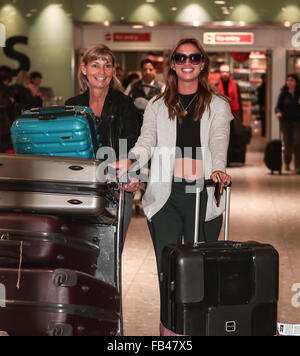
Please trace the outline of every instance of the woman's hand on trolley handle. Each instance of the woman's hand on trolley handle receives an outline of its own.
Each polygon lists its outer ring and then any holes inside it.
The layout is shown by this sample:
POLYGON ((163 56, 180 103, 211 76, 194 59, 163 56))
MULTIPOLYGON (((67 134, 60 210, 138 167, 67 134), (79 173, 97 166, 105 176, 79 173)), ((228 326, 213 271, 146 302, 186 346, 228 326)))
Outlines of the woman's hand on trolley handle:
POLYGON ((231 182, 231 176, 221 171, 214 171, 211 175, 211 177, 210 177, 215 183, 219 183, 219 194, 220 196, 223 192, 224 188, 228 186, 231 182))
MULTIPOLYGON (((114 162, 108 165, 113 168, 118 172, 117 174, 117 178, 119 181, 121 177, 128 172, 131 165, 132 165, 132 161, 129 159, 125 158, 115 162, 114 162)), ((130 181, 129 183, 125 184, 124 189, 128 192, 134 192, 138 190, 140 186, 140 182, 137 178, 133 177, 129 177, 130 181)))

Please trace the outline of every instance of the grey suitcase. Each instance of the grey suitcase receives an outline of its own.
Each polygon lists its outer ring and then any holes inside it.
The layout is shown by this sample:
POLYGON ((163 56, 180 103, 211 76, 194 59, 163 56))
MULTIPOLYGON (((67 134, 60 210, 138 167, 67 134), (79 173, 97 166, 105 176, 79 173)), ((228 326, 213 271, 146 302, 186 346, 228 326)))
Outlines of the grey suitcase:
POLYGON ((111 196, 110 192, 109 185, 97 181, 97 174, 101 161, 92 159, 82 159, 59 157, 24 155, 10 155, 0 154, 0 210, 3 211, 44 213, 51 214, 70 214, 74 216, 80 215, 87 216, 100 216, 104 211, 106 197, 111 196))
POLYGON ((60 157, 44 156, 31 155, 13 154, 0 154, 0 179, 3 180, 36 181, 47 182, 54 182, 52 181, 70 183, 79 182, 83 184, 89 184, 98 183, 96 175, 101 161, 93 159, 60 157))

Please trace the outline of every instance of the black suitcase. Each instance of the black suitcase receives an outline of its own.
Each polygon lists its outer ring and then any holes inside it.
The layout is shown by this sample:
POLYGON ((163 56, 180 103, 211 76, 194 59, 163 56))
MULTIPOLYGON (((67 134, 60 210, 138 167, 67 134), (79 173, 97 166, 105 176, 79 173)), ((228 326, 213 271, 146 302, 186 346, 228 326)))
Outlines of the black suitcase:
MULTIPOLYGON (((169 245, 164 249, 162 258, 161 303, 161 335, 217 336, 249 336, 260 335, 267 336, 276 334, 277 320, 278 280, 278 252, 270 245, 253 242, 234 242, 228 241, 230 186, 226 190, 226 198, 225 241, 220 241, 213 243, 198 243, 198 232, 195 230, 195 240, 194 245, 169 245)), ((196 208, 196 221, 199 214, 198 207, 201 200, 197 199, 196 208)))
POLYGON ((264 161, 267 167, 271 170, 271 175, 272 173, 273 175, 274 171, 278 171, 280 175, 282 171, 282 144, 281 140, 271 140, 267 145, 265 150, 264 157, 264 161))

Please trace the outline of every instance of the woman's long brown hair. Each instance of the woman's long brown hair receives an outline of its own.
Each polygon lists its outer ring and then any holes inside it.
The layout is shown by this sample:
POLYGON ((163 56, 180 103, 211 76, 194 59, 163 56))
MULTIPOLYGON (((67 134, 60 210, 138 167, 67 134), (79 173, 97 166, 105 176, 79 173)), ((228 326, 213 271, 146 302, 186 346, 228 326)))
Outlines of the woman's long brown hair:
POLYGON ((205 110, 210 105, 213 94, 224 97, 211 87, 208 79, 210 68, 210 59, 198 41, 193 38, 185 38, 178 41, 170 53, 166 65, 167 75, 165 91, 158 96, 156 100, 163 98, 165 103, 168 108, 169 116, 170 119, 175 119, 176 117, 181 124, 184 114, 179 102, 180 99, 178 94, 177 85, 177 76, 175 71, 171 67, 174 53, 176 53, 178 47, 184 44, 192 44, 196 46, 203 57, 205 64, 199 76, 198 91, 198 99, 196 103, 193 117, 193 121, 200 121, 205 110))

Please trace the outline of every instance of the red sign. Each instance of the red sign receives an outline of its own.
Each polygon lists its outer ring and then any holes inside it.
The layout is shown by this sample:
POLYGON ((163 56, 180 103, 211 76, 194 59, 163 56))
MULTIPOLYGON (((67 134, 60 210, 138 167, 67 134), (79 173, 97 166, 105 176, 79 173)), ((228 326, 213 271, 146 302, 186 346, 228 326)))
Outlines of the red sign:
POLYGON ((254 40, 254 35, 253 33, 239 32, 241 33, 233 32, 211 32, 207 33, 204 33, 204 44, 219 45, 248 45, 253 44, 254 40))
POLYGON ((138 33, 134 32, 126 33, 120 32, 117 32, 113 33, 106 33, 104 37, 106 38, 104 39, 108 41, 121 42, 150 42, 151 40, 151 33, 138 33))

